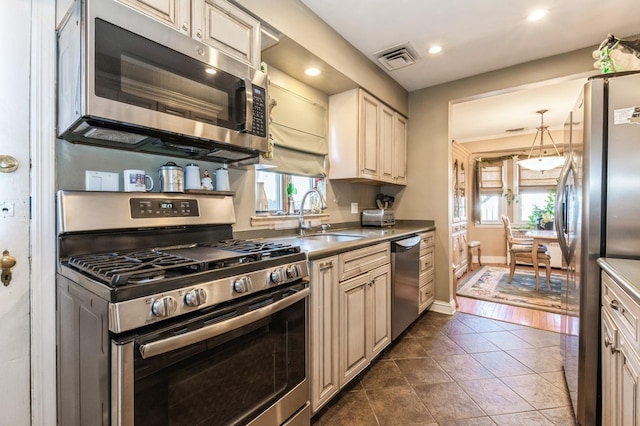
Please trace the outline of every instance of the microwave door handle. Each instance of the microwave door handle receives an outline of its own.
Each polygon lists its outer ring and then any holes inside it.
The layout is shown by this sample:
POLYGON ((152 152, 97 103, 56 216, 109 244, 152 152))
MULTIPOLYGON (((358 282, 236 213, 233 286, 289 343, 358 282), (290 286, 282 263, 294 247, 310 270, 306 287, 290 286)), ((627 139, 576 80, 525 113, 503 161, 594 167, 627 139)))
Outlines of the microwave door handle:
POLYGON ((253 133, 253 100, 252 83, 250 79, 244 79, 243 83, 238 87, 236 95, 238 100, 237 111, 238 116, 236 118, 239 128, 241 132, 249 133, 253 133))
POLYGON ((143 359, 147 359, 159 355, 218 336, 250 324, 266 317, 288 307, 305 298, 311 293, 308 287, 294 294, 269 305, 260 308, 237 317, 213 324, 194 331, 174 336, 164 339, 140 345, 139 350, 143 359))

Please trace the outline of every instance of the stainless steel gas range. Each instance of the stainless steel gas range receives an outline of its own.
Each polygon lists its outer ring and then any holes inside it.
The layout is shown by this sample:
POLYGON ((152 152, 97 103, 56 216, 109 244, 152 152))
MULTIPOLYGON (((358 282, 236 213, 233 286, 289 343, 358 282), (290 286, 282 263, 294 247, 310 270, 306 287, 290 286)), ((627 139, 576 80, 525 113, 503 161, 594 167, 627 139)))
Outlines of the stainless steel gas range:
POLYGON ((57 343, 58 347, 58 425, 214 425, 218 424, 289 425, 309 424, 308 345, 308 316, 309 274, 306 254, 297 247, 285 244, 232 239, 232 223, 236 220, 230 196, 174 194, 82 192, 60 191, 58 197, 57 343))

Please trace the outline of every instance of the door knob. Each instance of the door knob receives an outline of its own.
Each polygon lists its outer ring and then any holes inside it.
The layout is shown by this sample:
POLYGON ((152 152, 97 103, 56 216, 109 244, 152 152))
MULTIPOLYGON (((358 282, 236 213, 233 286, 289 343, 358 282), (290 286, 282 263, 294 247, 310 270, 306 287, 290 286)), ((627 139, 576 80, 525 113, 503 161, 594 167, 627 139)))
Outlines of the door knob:
POLYGON ((9 155, 0 155, 0 172, 5 173, 10 173, 14 171, 18 168, 18 161, 13 157, 9 155))
POLYGON ((10 255, 8 250, 4 250, 0 259, 0 269, 2 270, 0 278, 4 285, 7 286, 9 285, 12 277, 11 269, 16 263, 16 259, 10 255))

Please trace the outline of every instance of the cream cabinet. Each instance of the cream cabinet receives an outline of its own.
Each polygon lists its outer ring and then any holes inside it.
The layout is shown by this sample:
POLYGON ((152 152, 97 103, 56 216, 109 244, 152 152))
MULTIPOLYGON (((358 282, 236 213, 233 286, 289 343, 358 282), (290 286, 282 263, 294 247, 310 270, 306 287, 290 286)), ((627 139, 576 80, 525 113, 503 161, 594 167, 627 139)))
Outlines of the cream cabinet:
POLYGON ((613 425, 640 425, 640 358, 638 354, 640 350, 640 308, 607 272, 602 272, 602 332, 601 341, 602 375, 601 380, 603 388, 602 411, 602 424, 613 425))
POLYGON ((116 0, 178 31, 231 56, 258 69, 261 61, 260 50, 260 25, 259 21, 247 13, 225 0, 116 0))
POLYGON ((469 151, 459 144, 454 142, 452 146, 452 160, 451 203, 452 213, 451 236, 451 258, 456 277, 458 278, 464 274, 468 268, 467 223, 467 205, 466 201, 468 192, 467 175, 469 151))
POLYGON ((330 151, 330 165, 329 178, 356 181, 374 184, 393 184, 406 185, 406 169, 407 119, 362 89, 354 89, 349 91, 330 96, 329 101, 330 151))
POLYGON ((605 309, 602 309, 602 314, 601 331, 602 335, 601 344, 601 362, 602 404, 602 425, 616 425, 617 417, 617 412, 615 408, 617 403, 616 399, 617 391, 617 361, 616 350, 619 346, 618 339, 618 330, 610 316, 605 309))
POLYGON ((143 14, 148 16, 184 34, 191 36, 191 0, 116 0, 119 2, 129 6, 143 14))
POLYGON ((430 231, 420 235, 420 255, 419 260, 420 264, 419 277, 419 313, 422 313, 435 299, 434 283, 435 275, 435 271, 434 267, 435 263, 435 231, 430 231))
POLYGON ((339 283, 339 376, 340 387, 344 386, 367 366, 391 341, 391 294, 390 247, 388 242, 339 255, 339 263, 347 273, 341 276, 348 277, 339 283), (382 258, 387 260, 382 266, 377 265, 382 258), (354 271, 358 271, 358 275, 352 276, 354 271))
POLYGON ((338 256, 333 256, 310 262, 311 276, 310 315, 310 382, 311 410, 315 413, 338 392, 340 388, 338 370, 338 292, 339 288, 338 279, 338 256))
POLYGON ((406 158, 406 154, 408 131, 408 120, 403 116, 396 113, 394 116, 394 131, 393 158, 394 162, 393 167, 393 174, 395 183, 401 185, 406 185, 407 181, 407 173, 406 166, 407 162, 406 158))
POLYGON ((339 287, 339 296, 340 352, 339 356, 340 370, 340 385, 344 386, 367 366, 391 341, 390 288, 390 266, 387 265, 341 283, 339 287))
POLYGON ((391 341, 391 312, 390 247, 389 243, 382 243, 316 260, 310 262, 311 277, 310 314, 310 387, 311 409, 314 413, 324 406, 345 385, 367 366, 391 341))

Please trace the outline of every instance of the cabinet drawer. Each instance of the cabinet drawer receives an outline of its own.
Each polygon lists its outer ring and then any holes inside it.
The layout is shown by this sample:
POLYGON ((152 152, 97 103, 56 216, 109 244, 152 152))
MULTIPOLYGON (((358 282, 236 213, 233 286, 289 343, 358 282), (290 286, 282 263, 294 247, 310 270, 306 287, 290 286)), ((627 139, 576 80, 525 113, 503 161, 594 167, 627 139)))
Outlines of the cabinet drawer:
POLYGON ((640 350, 640 338, 639 334, 640 324, 640 306, 636 305, 633 301, 619 286, 609 275, 603 272, 602 275, 602 305, 604 310, 608 312, 611 317, 619 328, 620 332, 627 337, 632 345, 636 350, 640 350))
POLYGON ((420 272, 421 274, 428 271, 434 267, 434 247, 428 247, 420 257, 420 272))
POLYGON ((421 239, 420 244, 420 253, 422 256, 428 247, 433 247, 435 244, 435 233, 436 232, 432 231, 430 232, 424 233, 420 235, 421 239))
POLYGON ((429 274, 428 279, 425 285, 421 285, 419 288, 419 313, 421 313, 432 303, 435 298, 434 289, 434 279, 433 274, 429 274))
POLYGON ((431 269, 431 270, 424 273, 420 273, 419 278, 419 287, 422 287, 426 285, 429 281, 433 281, 434 279, 434 269, 431 269))
POLYGON ((390 262, 390 243, 382 243, 376 245, 359 249, 344 253, 339 255, 339 280, 342 281, 356 276, 369 271, 390 262))

